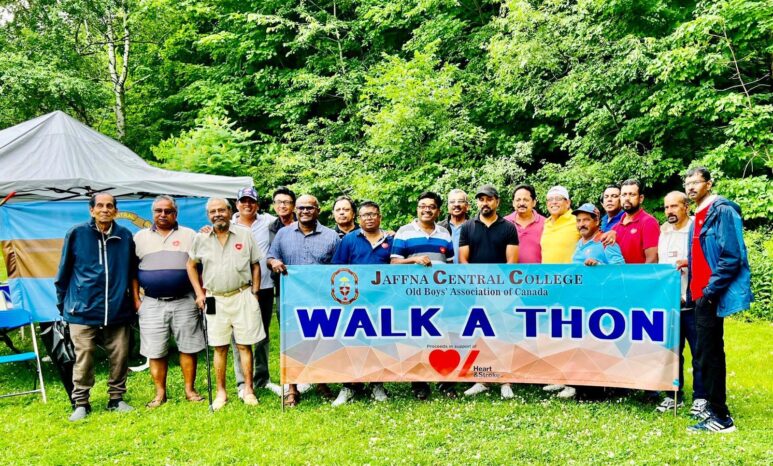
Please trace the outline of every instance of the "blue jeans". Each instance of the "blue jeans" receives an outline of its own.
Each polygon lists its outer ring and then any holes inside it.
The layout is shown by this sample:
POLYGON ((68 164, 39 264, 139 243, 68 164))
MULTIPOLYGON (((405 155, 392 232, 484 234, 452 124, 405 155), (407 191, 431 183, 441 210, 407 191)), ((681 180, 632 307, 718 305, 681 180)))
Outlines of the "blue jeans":
POLYGON ((693 377, 693 400, 698 398, 707 399, 707 395, 703 384, 702 373, 696 353, 697 331, 696 327, 695 308, 693 305, 682 309, 680 316, 680 338, 679 353, 680 357, 679 372, 679 383, 678 400, 683 400, 684 372, 684 355, 685 343, 689 344, 692 357, 693 377))

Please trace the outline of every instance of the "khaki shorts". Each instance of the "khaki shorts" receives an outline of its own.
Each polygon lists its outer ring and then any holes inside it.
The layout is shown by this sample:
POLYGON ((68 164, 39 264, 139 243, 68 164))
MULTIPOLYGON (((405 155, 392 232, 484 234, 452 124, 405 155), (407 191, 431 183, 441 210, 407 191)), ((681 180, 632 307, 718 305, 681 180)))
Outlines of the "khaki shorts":
POLYGON ((197 308, 192 294, 184 298, 171 301, 158 300, 145 295, 139 310, 140 339, 141 337, 140 353, 151 359, 157 359, 165 357, 168 353, 170 336, 173 336, 181 353, 190 354, 197 353, 205 348, 204 335, 201 327, 200 312, 197 308))
POLYGON ((262 323, 258 300, 252 293, 249 287, 239 293, 229 297, 215 296, 216 315, 206 314, 209 345, 214 347, 230 345, 232 334, 236 343, 240 345, 252 345, 264 339, 266 335, 262 323))

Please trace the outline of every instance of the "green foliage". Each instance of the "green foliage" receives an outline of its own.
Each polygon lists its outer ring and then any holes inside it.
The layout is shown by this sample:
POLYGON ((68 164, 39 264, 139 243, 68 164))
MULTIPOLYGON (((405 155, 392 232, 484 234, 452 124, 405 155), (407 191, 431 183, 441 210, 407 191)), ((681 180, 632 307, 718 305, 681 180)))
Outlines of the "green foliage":
POLYGON ((754 231, 745 231, 744 238, 748 253, 752 276, 752 282, 751 287, 754 299, 750 310, 740 315, 752 319, 759 319, 773 322, 773 240, 772 231, 767 228, 754 231))

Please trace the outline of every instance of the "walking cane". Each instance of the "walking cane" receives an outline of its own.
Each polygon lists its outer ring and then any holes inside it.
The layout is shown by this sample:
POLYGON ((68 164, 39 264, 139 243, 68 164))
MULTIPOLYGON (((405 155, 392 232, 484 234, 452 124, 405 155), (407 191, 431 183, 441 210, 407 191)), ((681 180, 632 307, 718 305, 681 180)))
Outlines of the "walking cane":
POLYGON ((212 391, 211 378, 211 367, 209 349, 209 344, 207 326, 207 320, 205 315, 206 311, 206 302, 201 314, 202 323, 205 340, 206 363, 207 371, 207 380, 208 396, 209 408, 210 412, 214 412, 213 407, 212 391))

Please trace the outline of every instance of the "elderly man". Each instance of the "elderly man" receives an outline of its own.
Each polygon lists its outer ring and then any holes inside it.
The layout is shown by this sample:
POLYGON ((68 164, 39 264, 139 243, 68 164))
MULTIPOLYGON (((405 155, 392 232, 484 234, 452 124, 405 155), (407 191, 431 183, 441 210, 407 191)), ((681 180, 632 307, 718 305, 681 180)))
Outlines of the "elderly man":
MULTIPOLYGON (((440 211, 441 197, 435 192, 424 192, 418 196, 417 209, 417 219, 410 223, 401 227, 397 232, 394 239, 391 256, 391 264, 416 264, 427 266, 434 264, 444 264, 453 262, 454 252, 452 238, 450 232, 436 223, 440 211)), ((420 400, 428 400, 430 393, 430 385, 425 382, 413 382, 412 389, 415 397, 420 400)), ((450 398, 457 397, 453 383, 438 383, 438 388, 450 398)))
POLYGON ((135 306, 138 310, 141 342, 140 353, 149 359, 150 371, 156 390, 155 398, 145 405, 149 408, 157 408, 167 401, 166 383, 168 370, 168 351, 170 336, 174 336, 178 348, 186 398, 190 401, 204 400, 195 390, 197 355, 206 345, 198 311, 186 267, 188 256, 195 234, 193 230, 179 225, 177 221, 177 204, 173 198, 163 195, 157 197, 152 204, 153 225, 134 234, 136 253, 139 263, 137 278, 132 282, 135 306), (140 300, 140 286, 144 292, 144 298, 140 300))
POLYGON ((231 223, 231 209, 226 199, 212 198, 206 203, 207 214, 213 229, 208 233, 199 233, 194 239, 187 264, 188 275, 196 295, 196 303, 200 309, 206 309, 209 345, 215 348, 214 364, 216 375, 217 394, 212 406, 214 411, 224 407, 227 401, 225 378, 228 348, 233 337, 240 355, 245 382, 242 400, 247 405, 257 405, 252 382, 252 346, 265 338, 258 301, 261 281, 260 261, 262 257, 258 246, 248 230, 231 223), (202 264, 202 274, 198 270, 198 264, 202 264))
POLYGON ((454 263, 459 263, 458 253, 459 237, 461 231, 461 227, 469 218, 469 205, 467 193, 460 189, 452 189, 448 195, 448 215, 446 219, 438 223, 442 227, 446 228, 451 234, 454 248, 454 263))
POLYGON ((626 263, 630 264, 651 263, 658 263, 658 241, 660 233, 660 226, 656 219, 641 208, 644 197, 641 183, 635 179, 630 179, 623 182, 621 186, 621 202, 625 214, 619 223, 611 230, 617 233, 617 240, 623 253, 626 263))
MULTIPOLYGON (((338 247, 332 260, 332 264, 388 264, 390 260, 390 254, 393 237, 380 228, 381 222, 380 206, 373 201, 365 201, 360 205, 358 213, 361 228, 345 236, 338 247)), ((345 384, 332 404, 334 408, 353 400, 356 391, 361 390, 363 384, 345 384)), ((373 398, 378 402, 386 401, 388 397, 382 382, 370 383, 373 398)))
MULTIPOLYGON (((500 201, 498 192, 493 185, 483 185, 476 191, 476 199, 479 215, 463 225, 460 237, 459 263, 464 264, 512 264, 517 263, 519 250, 519 240, 516 227, 498 215, 497 211, 500 201)), ((463 393, 467 396, 477 395, 489 389, 485 383, 476 383, 463 393)), ((514 394, 509 383, 500 384, 500 394, 503 399, 512 399, 514 394)))
POLYGON ((687 304, 686 295, 688 282, 687 271, 683 266, 687 263, 689 243, 689 233, 694 223, 689 215, 689 200, 685 193, 678 191, 672 191, 664 197, 664 206, 667 222, 662 225, 658 245, 658 256, 660 264, 670 264, 681 268, 681 293, 680 332, 679 353, 680 357, 679 370, 679 388, 676 401, 667 395, 656 409, 660 412, 667 412, 683 405, 684 367, 684 355, 685 341, 689 344, 692 356, 693 378, 693 403, 690 413, 695 416, 702 412, 707 404, 705 391, 703 386, 701 370, 696 357, 696 334, 695 311, 694 306, 687 304))
POLYGON ((355 221, 356 206, 353 200, 348 196, 343 195, 336 198, 333 207, 333 215, 335 223, 334 231, 338 234, 339 238, 343 238, 347 234, 360 227, 355 221))
POLYGON ((546 195, 547 207, 550 216, 545 222, 540 243, 541 245, 542 263, 551 264, 570 263, 577 243, 580 237, 576 227, 576 219, 570 210, 571 202, 568 191, 564 186, 555 186, 550 188, 546 195))
POLYGON ((512 223, 516 228, 518 235, 519 242, 518 263, 542 263, 541 239, 543 232, 545 222, 545 218, 535 210, 537 203, 536 189, 532 186, 527 184, 522 184, 515 187, 513 194, 512 205, 515 211, 503 218, 512 223))
POLYGON ((111 194, 94 194, 89 201, 90 221, 71 228, 65 236, 61 259, 55 283, 57 298, 57 307, 70 328, 70 333, 74 346, 76 359, 73 370, 73 391, 71 397, 74 408, 68 420, 78 421, 86 417, 91 411, 89 400, 90 391, 94 384, 94 359, 98 338, 108 354, 110 365, 108 388, 109 401, 106 408, 111 411, 125 412, 134 409, 122 400, 126 391, 129 345, 129 324, 135 318, 131 293, 131 282, 136 272, 135 246, 131 232, 114 221, 118 212, 117 201, 111 194))
MULTIPOLYGON (((312 195, 303 195, 297 199, 296 206, 297 222, 279 230, 271 245, 268 256, 268 266, 274 273, 286 273, 287 266, 293 266, 317 264, 329 264, 340 242, 338 235, 335 231, 322 225, 318 221, 320 211, 318 200, 312 195)), ((300 392, 295 384, 291 384, 283 401, 286 406, 295 407, 300 400, 300 392)), ((317 384, 317 390, 324 398, 333 398, 327 384, 317 384)))
POLYGON ((625 213, 622 209, 620 198, 621 188, 617 185, 608 185, 604 190, 601 197, 603 208, 606 214, 602 216, 600 230, 605 233, 609 231, 620 222, 625 213))
POLYGON ((743 236, 743 224, 740 207, 726 198, 711 194, 713 183, 710 172, 704 166, 688 170, 685 180, 685 187, 688 196, 696 205, 695 220, 691 229, 688 262, 689 279, 687 301, 694 302, 697 333, 696 355, 702 372, 702 380, 707 394, 708 406, 697 417, 703 420, 689 429, 694 432, 733 432, 736 428, 726 403, 726 362, 724 348, 724 318, 737 312, 748 309, 752 300, 749 263, 743 236))

